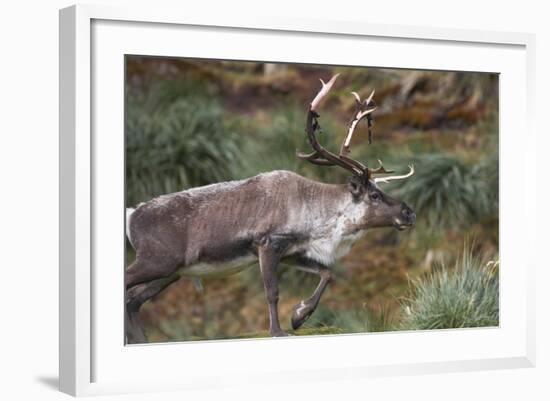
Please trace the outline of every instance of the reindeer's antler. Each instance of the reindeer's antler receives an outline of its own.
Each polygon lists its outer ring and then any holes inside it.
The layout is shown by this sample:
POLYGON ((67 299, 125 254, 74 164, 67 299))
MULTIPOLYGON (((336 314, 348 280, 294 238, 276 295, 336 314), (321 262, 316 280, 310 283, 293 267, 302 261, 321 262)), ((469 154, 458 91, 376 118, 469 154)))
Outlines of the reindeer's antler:
POLYGON ((298 152, 297 156, 302 159, 318 165, 329 166, 338 165, 352 172, 357 175, 364 175, 363 164, 355 164, 351 159, 347 160, 341 157, 341 155, 337 155, 324 148, 318 141, 316 136, 316 132, 319 126, 317 119, 319 115, 317 111, 319 105, 324 98, 331 89, 339 74, 335 74, 327 83, 320 79, 322 87, 311 103, 308 111, 306 125, 306 132, 310 143, 315 152, 308 154, 298 152))
POLYGON ((346 154, 350 154, 350 143, 356 127, 359 122, 368 115, 374 111, 377 107, 372 107, 369 109, 368 107, 374 95, 374 89, 370 96, 364 101, 366 102, 361 102, 359 95, 355 92, 350 92, 355 98, 356 109, 356 113, 353 118, 350 122, 347 135, 345 140, 340 150, 340 155, 346 154))
MULTIPOLYGON (((407 174, 401 175, 392 176, 384 177, 378 177, 374 179, 375 184, 376 183, 386 183, 393 180, 398 180, 405 179, 412 176, 415 172, 414 167, 413 165, 409 165, 409 171, 407 174)), ((385 172, 388 173, 390 172, 385 172)))
MULTIPOLYGON (((314 164, 325 166, 331 166, 338 165, 350 171, 358 176, 368 180, 375 174, 384 174, 393 173, 393 171, 389 171, 384 168, 381 161, 378 159, 379 167, 373 169, 369 168, 362 163, 349 157, 351 141, 358 123, 363 119, 371 114, 376 108, 373 101, 374 89, 364 103, 356 92, 350 92, 355 98, 356 111, 352 119, 349 124, 348 131, 344 141, 341 146, 339 155, 337 155, 324 148, 317 140, 316 133, 319 127, 318 118, 318 107, 333 86, 339 74, 335 74, 327 83, 320 79, 322 87, 311 103, 308 111, 306 125, 306 132, 310 143, 314 151, 309 154, 298 152, 297 156, 314 164)), ((398 176, 376 179, 376 182, 385 182, 408 177, 414 173, 414 168, 407 176, 398 176)))
POLYGON ((320 80, 322 87, 321 89, 313 100, 310 105, 310 110, 316 112, 318 107, 320 103, 328 93, 332 87, 334 83, 340 74, 336 73, 326 84, 321 78, 320 80))

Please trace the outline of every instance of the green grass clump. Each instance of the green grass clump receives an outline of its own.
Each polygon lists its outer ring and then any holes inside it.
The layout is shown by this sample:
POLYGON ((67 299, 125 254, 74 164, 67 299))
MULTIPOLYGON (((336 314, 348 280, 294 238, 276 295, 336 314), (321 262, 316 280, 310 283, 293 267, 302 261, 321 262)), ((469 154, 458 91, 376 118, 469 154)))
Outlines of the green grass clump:
POLYGON ((177 96, 173 94, 173 89, 164 85, 158 85, 143 93, 128 92, 126 98, 127 103, 126 134, 126 184, 127 205, 131 206, 159 195, 233 178, 240 163, 239 141, 237 135, 225 128, 223 108, 217 99, 207 96, 206 91, 197 91, 193 87, 185 88, 178 86, 180 90, 177 96))
POLYGON ((444 266, 438 268, 425 278, 412 281, 412 297, 403 304, 403 314, 402 329, 419 330, 499 326, 499 286, 498 263, 492 262, 484 264, 469 251, 465 251, 461 259, 450 269, 444 266))
MULTIPOLYGON (((414 163, 416 173, 413 177, 400 183, 393 192, 398 199, 402 199, 412 206, 419 218, 424 220, 431 228, 460 228, 481 220, 488 215, 497 211, 493 199, 494 185, 487 181, 486 169, 466 162, 457 157, 443 153, 427 154, 417 159, 414 163)), ((498 182, 498 173, 495 178, 498 182)))

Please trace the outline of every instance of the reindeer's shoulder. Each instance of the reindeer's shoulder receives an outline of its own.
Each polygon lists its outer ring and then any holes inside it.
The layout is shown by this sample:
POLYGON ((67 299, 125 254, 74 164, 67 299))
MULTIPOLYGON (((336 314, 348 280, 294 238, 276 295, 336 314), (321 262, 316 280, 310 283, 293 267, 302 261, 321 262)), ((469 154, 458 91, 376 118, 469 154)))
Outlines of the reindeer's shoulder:
POLYGON ((312 181, 294 172, 286 170, 276 170, 268 172, 262 173, 250 178, 249 180, 259 181, 267 183, 275 184, 279 183, 282 184, 292 182, 310 182, 312 181))
POLYGON ((300 175, 294 172, 287 170, 275 170, 267 172, 261 173, 251 178, 252 179, 280 179, 299 178, 297 177, 302 178, 300 175))

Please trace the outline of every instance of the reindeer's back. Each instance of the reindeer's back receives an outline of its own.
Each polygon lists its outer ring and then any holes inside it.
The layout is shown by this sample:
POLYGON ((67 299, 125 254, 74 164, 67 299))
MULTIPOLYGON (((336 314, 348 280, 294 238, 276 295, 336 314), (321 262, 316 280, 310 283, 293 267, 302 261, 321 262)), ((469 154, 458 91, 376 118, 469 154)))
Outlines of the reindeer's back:
POLYGON ((132 242, 138 252, 160 251, 172 254, 186 265, 201 261, 215 261, 237 256, 243 253, 249 252, 254 242, 269 233, 288 230, 289 222, 292 218, 293 203, 300 202, 292 194, 301 193, 298 188, 304 185, 305 178, 288 171, 268 172, 243 180, 218 183, 161 196, 139 205, 131 217, 130 232, 132 242))

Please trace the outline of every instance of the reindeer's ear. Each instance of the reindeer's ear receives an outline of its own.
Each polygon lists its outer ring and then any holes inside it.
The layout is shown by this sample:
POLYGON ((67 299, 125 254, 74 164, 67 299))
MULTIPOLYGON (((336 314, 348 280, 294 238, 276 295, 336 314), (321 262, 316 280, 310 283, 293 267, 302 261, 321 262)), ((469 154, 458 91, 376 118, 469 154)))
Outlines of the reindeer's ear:
POLYGON ((360 198, 364 193, 365 191, 365 187, 363 183, 358 177, 354 176, 348 180, 348 189, 356 200, 360 198))

